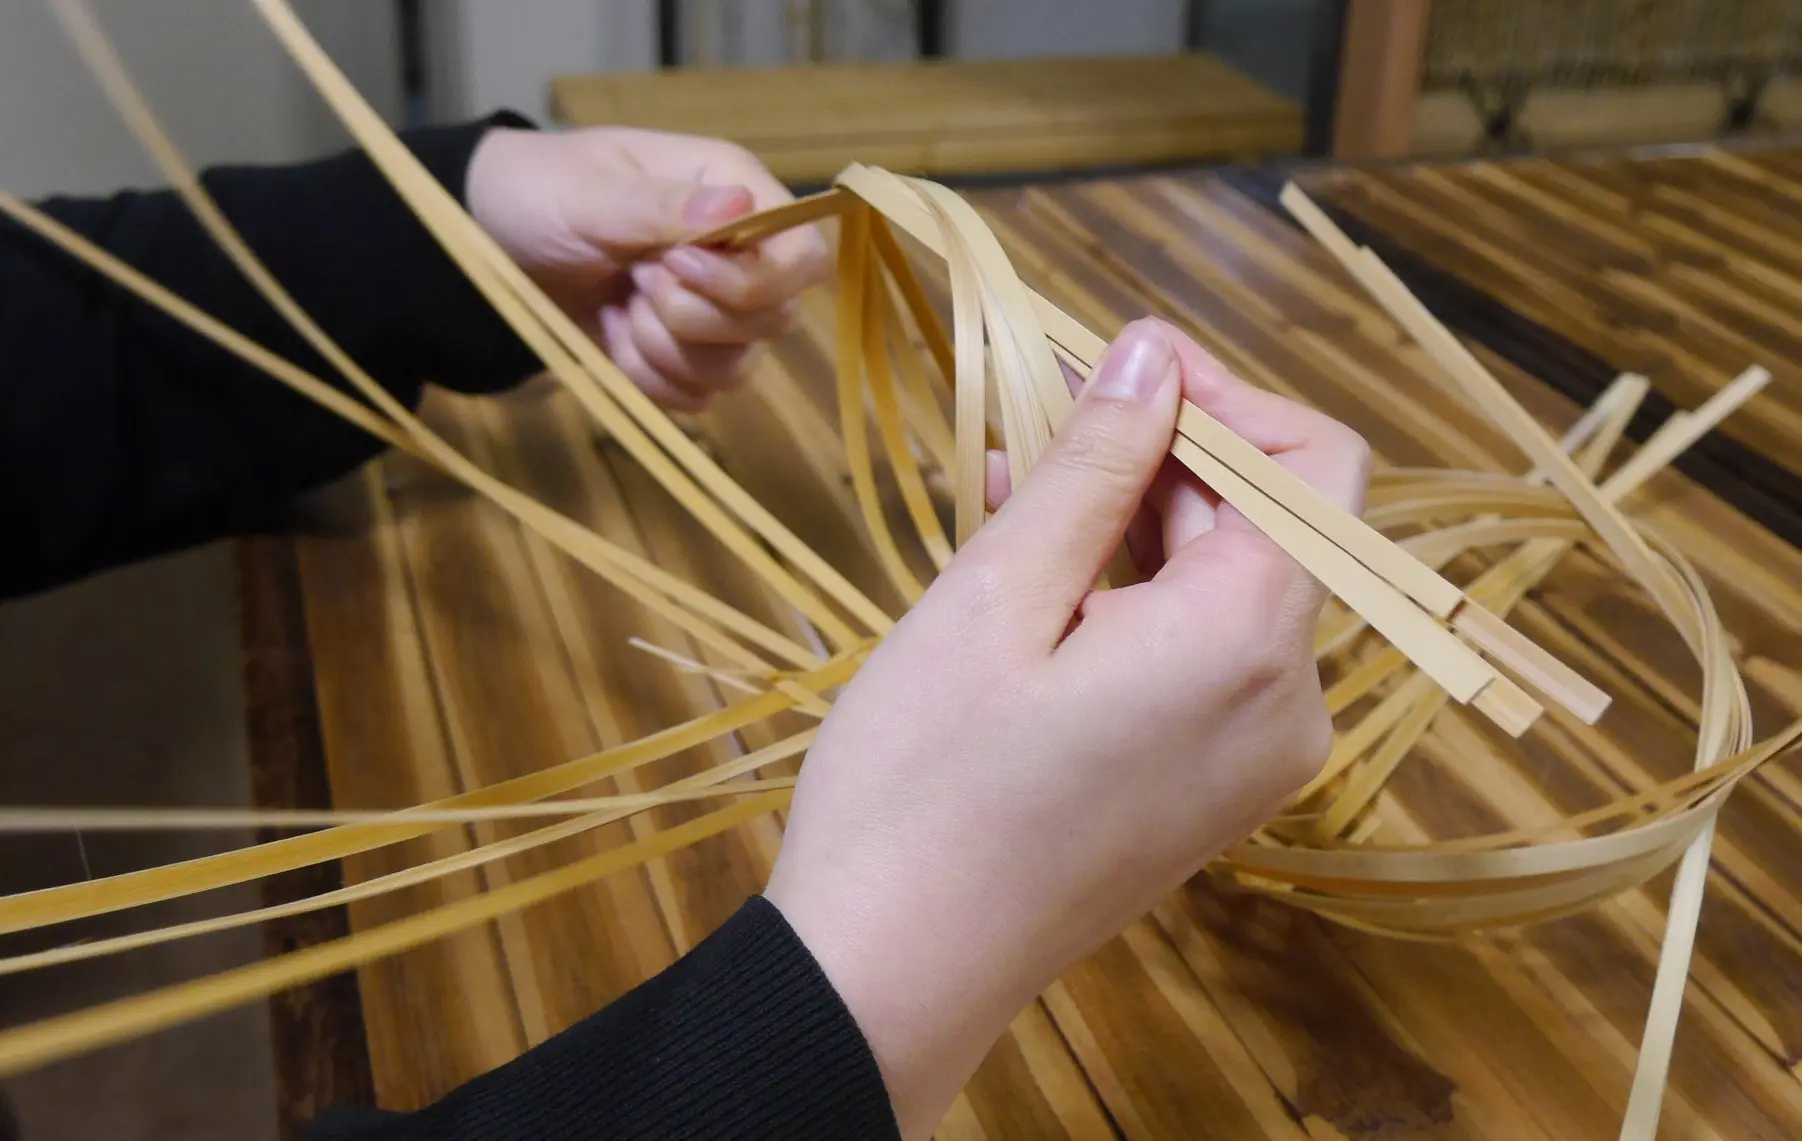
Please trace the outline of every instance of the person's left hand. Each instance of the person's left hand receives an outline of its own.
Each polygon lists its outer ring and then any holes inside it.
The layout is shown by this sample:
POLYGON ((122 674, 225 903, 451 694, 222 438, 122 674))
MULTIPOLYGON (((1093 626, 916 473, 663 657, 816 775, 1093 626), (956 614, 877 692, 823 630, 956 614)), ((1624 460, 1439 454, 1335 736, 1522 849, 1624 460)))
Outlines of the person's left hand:
POLYGON ((798 293, 824 278, 828 246, 816 226, 789 230, 746 251, 729 253, 681 244, 684 240, 743 215, 791 201, 793 197, 750 152, 725 140, 620 128, 597 128, 561 133, 495 128, 485 135, 471 158, 465 197, 472 216, 601 347, 642 390, 667 408, 692 412, 745 378, 755 345, 793 328, 798 293))

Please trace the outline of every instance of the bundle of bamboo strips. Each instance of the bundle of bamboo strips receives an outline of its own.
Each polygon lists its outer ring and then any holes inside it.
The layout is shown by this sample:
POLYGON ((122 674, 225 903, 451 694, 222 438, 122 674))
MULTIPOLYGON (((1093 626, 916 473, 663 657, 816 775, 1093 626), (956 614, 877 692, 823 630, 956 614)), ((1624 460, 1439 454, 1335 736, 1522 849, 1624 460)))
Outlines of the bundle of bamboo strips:
MULTIPOLYGON (((1755 743, 1746 692, 1701 579, 1677 549, 1620 510, 1622 500, 1761 388, 1769 376, 1756 367, 1702 408, 1678 414, 1608 478, 1597 480, 1648 385, 1623 376, 1561 441, 1552 439, 1369 250, 1357 248, 1293 186, 1285 204, 1442 369, 1450 383, 1516 441, 1533 469, 1524 476, 1396 469, 1377 474, 1363 519, 1340 510, 1197 407, 1184 405, 1170 452, 1319 578, 1336 598, 1318 629, 1317 654, 1340 673, 1327 695, 1334 714, 1370 707, 1338 735, 1329 762, 1286 814, 1225 854, 1217 868, 1243 885, 1341 923, 1405 939, 1445 939, 1553 918, 1612 898, 1682 860, 1625 1137, 1653 1136, 1699 909, 1714 818, 1737 782, 1793 745, 1802 725, 1755 743), (1438 841, 1387 842, 1381 791, 1449 702, 1464 703, 1515 738, 1532 728, 1545 699, 1585 725, 1604 715, 1608 697, 1503 620, 1577 546, 1589 547, 1656 602, 1703 667, 1703 711, 1694 773, 1547 827, 1438 841), (1511 548, 1464 588, 1440 573, 1470 551, 1511 548)), ((790 532, 624 377, 490 240, 399 143, 320 50, 282 0, 254 0, 268 24, 403 199, 564 389, 687 511, 800 615, 816 638, 794 639, 734 609, 487 474, 385 393, 300 309, 233 231, 148 110, 79 0, 56 0, 57 11, 110 95, 213 237, 251 281, 366 401, 352 399, 206 315, 16 198, 0 194, 0 210, 203 336, 389 443, 440 469, 694 639, 705 662, 647 646, 679 668, 706 671, 747 695, 724 708, 615 748, 430 803, 382 812, 67 811, 21 808, 0 811, 0 830, 260 826, 315 830, 225 854, 0 899, 0 933, 41 928, 332 861, 473 820, 567 817, 506 839, 294 903, 0 960, 0 975, 91 958, 372 897, 532 850, 664 803, 731 797, 726 807, 591 857, 335 941, 201 980, 0 1033, 0 1075, 14 1073, 340 972, 500 917, 783 808, 793 780, 754 774, 806 752, 812 728, 663 788, 611 798, 560 797, 791 710, 818 718, 895 619, 790 532)), ((1105 342, 1025 286, 974 209, 947 188, 854 164, 828 191, 695 239, 719 245, 750 244, 795 225, 831 219, 838 229, 837 358, 841 426, 854 494, 881 565, 900 597, 911 603, 984 521, 984 449, 998 440, 1016 481, 1029 472, 1072 405, 1063 368, 1087 375, 1105 342), (922 290, 901 235, 945 263, 953 289, 950 336, 922 290), (899 511, 884 502, 884 480, 899 491, 899 511), (936 488, 950 488, 949 529, 936 488)))

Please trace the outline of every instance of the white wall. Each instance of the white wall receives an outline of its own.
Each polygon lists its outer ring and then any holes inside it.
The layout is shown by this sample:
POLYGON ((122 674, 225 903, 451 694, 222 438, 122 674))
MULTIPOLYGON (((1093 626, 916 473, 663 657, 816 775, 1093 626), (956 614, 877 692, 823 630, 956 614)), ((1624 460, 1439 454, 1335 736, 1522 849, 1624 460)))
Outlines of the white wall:
POLYGON ((558 74, 649 69, 658 64, 657 4, 646 0, 426 0, 423 14, 429 66, 430 116, 439 121, 459 120, 506 107, 543 122, 548 115, 548 84, 558 74))
POLYGON ((912 3, 902 0, 689 0, 684 4, 679 47, 682 63, 702 66, 779 65, 800 63, 813 58, 830 61, 909 60, 918 54, 916 19, 912 3))
MULTIPOLYGON (((202 164, 225 161, 285 161, 311 156, 342 145, 346 141, 246 0, 91 0, 92 6, 154 108, 190 160, 202 164)), ((41 0, 5 0, 0 5, 0 186, 27 196, 53 192, 98 193, 126 185, 160 184, 160 179, 99 92, 41 0)), ((398 44, 393 5, 379 0, 299 0, 296 8, 377 108, 396 120, 401 106, 398 44)))
POLYGON ((1187 6, 1182 0, 1062 0, 1054 3, 1043 0, 962 0, 952 5, 946 33, 947 53, 960 58, 985 59, 1072 56, 1162 55, 1184 50, 1187 6))

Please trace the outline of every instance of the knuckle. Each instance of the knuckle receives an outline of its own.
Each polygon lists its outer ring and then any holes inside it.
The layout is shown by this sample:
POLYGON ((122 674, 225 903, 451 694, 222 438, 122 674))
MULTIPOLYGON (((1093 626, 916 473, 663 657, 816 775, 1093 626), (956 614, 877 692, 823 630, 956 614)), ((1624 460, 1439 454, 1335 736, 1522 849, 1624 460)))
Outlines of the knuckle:
POLYGON ((1300 721, 1302 737, 1298 751, 1299 761, 1310 778, 1324 767, 1330 755, 1335 738, 1335 726, 1323 701, 1315 704, 1313 712, 1300 721))
POLYGON ((721 273, 716 283, 710 288, 710 292, 716 301, 728 308, 741 311, 755 309, 759 291, 758 285, 751 273, 739 271, 721 273))
POLYGON ((1142 464, 1125 444, 1115 426, 1090 420, 1055 440, 1052 450, 1054 462, 1073 476, 1084 481, 1099 479, 1115 483, 1137 481, 1142 475, 1142 464))
POLYGON ((940 594, 935 605, 948 611, 948 620, 963 630, 977 630, 993 625, 1010 607, 1015 588, 1002 565, 972 544, 940 575, 928 592, 940 594))
POLYGON ((801 326, 800 306, 791 299, 777 306, 772 310, 769 320, 769 332, 772 337, 780 337, 795 333, 801 326))
POLYGON ((716 144, 719 148, 722 159, 746 168, 761 171, 764 165, 749 148, 742 144, 728 140, 717 140, 716 144))
POLYGON ((1335 431, 1353 474, 1360 486, 1367 481, 1372 471, 1373 459, 1373 449, 1365 436, 1350 427, 1335 421, 1335 431))
POLYGON ((1241 658, 1239 675, 1241 692, 1246 696, 1264 699, 1281 696, 1290 690, 1298 671, 1297 656, 1276 638, 1258 638, 1241 658))
POLYGON ((666 326, 680 336, 697 339, 704 338, 713 333, 719 323, 713 311, 699 298, 685 290, 678 290, 671 294, 658 308, 666 326))

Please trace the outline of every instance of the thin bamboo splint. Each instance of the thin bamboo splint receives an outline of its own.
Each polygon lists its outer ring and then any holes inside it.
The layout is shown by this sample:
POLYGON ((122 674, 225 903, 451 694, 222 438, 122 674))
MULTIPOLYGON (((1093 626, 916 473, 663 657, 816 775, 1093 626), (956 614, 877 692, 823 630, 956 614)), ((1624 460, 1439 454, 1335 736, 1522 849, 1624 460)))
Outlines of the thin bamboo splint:
MULTIPOLYGON (((1714 818, 1739 781, 1796 743, 1802 724, 1756 742, 1745 687, 1700 576, 1670 543, 1621 509, 1627 496, 1763 387, 1768 375, 1755 367, 1700 409, 1676 415, 1622 466, 1598 480, 1648 384, 1623 376, 1562 440, 1553 440, 1369 251, 1355 246, 1293 186, 1285 204, 1443 370, 1449 383, 1515 441, 1531 469, 1521 478, 1462 471, 1381 470, 1362 519, 1343 512, 1198 407, 1184 405, 1170 452, 1322 581, 1334 596, 1316 638, 1320 660, 1342 667, 1326 698, 1336 715, 1368 702, 1369 710, 1339 733, 1327 765, 1282 817, 1222 856, 1216 868, 1245 887, 1350 926, 1405 939, 1457 939, 1591 908, 1682 862, 1624 1138, 1653 1136, 1699 909, 1714 818), (1551 826, 1429 843, 1380 843, 1382 789, 1450 701, 1468 705, 1513 737, 1531 730, 1546 700, 1584 725, 1605 716, 1608 696, 1506 623, 1506 616, 1578 545, 1592 550, 1653 599, 1701 663, 1704 684, 1695 772, 1551 826), (1509 550, 1462 588, 1440 572, 1473 551, 1509 550)), ((17 199, 0 193, 0 211, 230 353, 454 479, 693 639, 704 661, 638 642, 677 669, 707 673, 743 696, 714 712, 603 752, 420 806, 318 813, 4 809, 0 829, 280 827, 313 831, 223 854, 0 899, 0 933, 41 928, 336 860, 478 820, 560 818, 529 831, 298 902, 0 960, 0 974, 37 969, 362 900, 514 856, 666 803, 715 798, 729 803, 684 824, 458 902, 238 970, 0 1033, 0 1075, 15 1073, 372 962, 534 904, 783 808, 793 780, 756 774, 806 751, 812 729, 652 791, 576 799, 565 795, 794 710, 817 718, 896 619, 791 532, 648 399, 521 273, 401 145, 321 51, 282 0, 253 0, 268 25, 409 207, 574 400, 705 529, 795 611, 798 638, 745 615, 493 477, 387 395, 299 308, 234 232, 143 103, 98 27, 78 0, 55 0, 56 10, 114 102, 221 248, 362 399, 352 398, 235 332, 17 199)), ((984 449, 1000 442, 1015 480, 1025 478, 1072 407, 1063 367, 1087 375, 1106 342, 1027 287, 975 210, 945 187, 854 164, 824 193, 696 237, 697 242, 745 247, 798 224, 837 224, 837 389, 852 492, 884 575, 909 604, 983 523, 984 449), (945 334, 898 234, 945 264, 951 285, 951 335, 945 334)), ((1132 569, 1117 559, 1109 580, 1123 583, 1132 569)))

